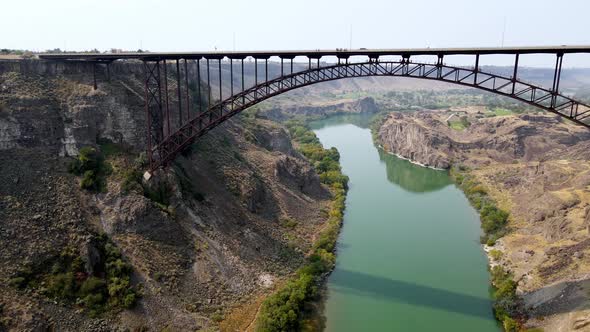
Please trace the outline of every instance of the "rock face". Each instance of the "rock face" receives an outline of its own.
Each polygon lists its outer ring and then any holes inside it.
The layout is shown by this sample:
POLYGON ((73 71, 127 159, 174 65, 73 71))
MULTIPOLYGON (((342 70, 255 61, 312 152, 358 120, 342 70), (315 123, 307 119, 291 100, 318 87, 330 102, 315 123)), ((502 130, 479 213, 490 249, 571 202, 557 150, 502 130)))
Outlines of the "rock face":
POLYGON ((450 155, 453 142, 449 137, 442 133, 429 129, 426 125, 422 125, 417 121, 413 121, 409 119, 401 113, 393 113, 379 130, 378 136, 383 147, 386 151, 391 152, 421 164, 437 168, 448 168, 450 165, 450 155))
POLYGON ((116 64, 111 67, 111 81, 101 80, 98 90, 93 90, 91 85, 92 67, 77 64, 51 64, 44 61, 26 61, 20 64, 3 60, 0 64, 0 130, 0 149, 37 147, 42 146, 61 155, 76 155, 79 147, 96 144, 97 137, 107 138, 114 142, 127 144, 134 147, 143 148, 144 144, 145 119, 142 111, 143 105, 141 74, 141 66, 134 64, 116 64))
POLYGON ((365 97, 357 100, 345 101, 344 102, 340 101, 333 103, 326 103, 315 105, 304 105, 283 106, 263 111, 264 115, 269 118, 278 121, 285 120, 294 116, 303 116, 307 117, 311 116, 322 117, 343 113, 353 113, 357 114, 366 113, 374 113, 378 112, 378 108, 375 103, 374 99, 371 97, 365 97))
POLYGON ((328 193, 320 184, 319 177, 313 168, 309 164, 303 163, 298 159, 290 156, 282 156, 276 161, 275 168, 275 174, 280 181, 284 183, 292 186, 313 197, 327 197, 328 193))
MULTIPOLYGON (((190 331, 217 328, 216 315, 229 316, 231 309, 249 302, 269 285, 259 280, 274 280, 297 269, 305 259, 315 235, 326 220, 321 211, 329 207, 329 194, 308 161, 295 151, 284 127, 265 119, 235 117, 199 139, 191 149, 178 157, 170 168, 157 172, 148 182, 123 192, 122 185, 144 145, 144 115, 140 67, 133 63, 112 64, 110 82, 104 80, 100 70, 99 89, 92 90, 91 68, 74 64, 49 66, 46 62, 0 62, 0 248, 0 281, 9 280, 26 266, 51 269, 52 263, 66 248, 75 248, 84 259, 86 272, 94 272, 103 257, 92 241, 103 232, 116 244, 133 267, 133 283, 141 282, 143 294, 136 309, 113 313, 104 318, 90 318, 72 304, 48 302, 35 288, 20 291, 4 282, 0 282, 0 323, 10 316, 7 328, 13 330, 117 331, 130 330, 159 330, 190 331), (115 143, 122 151, 105 159, 113 171, 106 179, 106 192, 94 193, 80 189, 80 178, 68 173, 69 155, 76 155, 79 148, 86 145, 95 146, 105 138, 115 143), (281 220, 296 221, 296 227, 282 227, 281 220), (158 199, 145 192, 155 192, 158 199)), ((249 317, 247 323, 238 330, 244 330, 253 317, 249 317)))
POLYGON ((439 111, 420 111, 416 112, 392 112, 383 122, 378 131, 378 140, 385 150, 424 165, 439 168, 447 168, 454 162, 485 164, 492 162, 511 162, 516 159, 530 160, 538 160, 545 154, 572 146, 581 141, 590 139, 590 133, 582 128, 563 124, 557 116, 544 114, 540 115, 524 114, 519 116, 485 117, 478 113, 467 113, 463 116, 470 126, 463 130, 452 129, 448 124, 449 119, 458 118, 457 113, 463 114, 465 112, 439 111))

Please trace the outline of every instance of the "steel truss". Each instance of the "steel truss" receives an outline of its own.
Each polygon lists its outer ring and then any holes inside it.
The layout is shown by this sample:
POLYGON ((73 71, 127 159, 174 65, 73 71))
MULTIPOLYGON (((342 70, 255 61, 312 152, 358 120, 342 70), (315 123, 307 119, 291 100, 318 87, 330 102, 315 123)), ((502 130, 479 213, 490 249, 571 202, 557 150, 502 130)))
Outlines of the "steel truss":
MULTIPOLYGON (((552 89, 543 88, 517 79, 518 56, 517 54, 512 78, 479 70, 479 56, 476 57, 476 64, 474 68, 448 66, 443 64, 442 57, 434 64, 410 62, 409 57, 396 61, 379 61, 375 59, 360 63, 339 62, 332 65, 321 66, 318 59, 316 67, 309 65, 305 71, 293 72, 292 58, 290 74, 286 74, 281 59, 281 76, 274 79, 258 82, 258 68, 256 68, 256 85, 244 90, 243 58, 241 61, 241 80, 242 91, 234 93, 233 74, 233 58, 231 68, 231 96, 223 99, 221 87, 219 91, 220 101, 209 105, 207 109, 191 117, 187 116, 188 121, 182 122, 182 115, 178 127, 164 131, 163 119, 169 120, 167 75, 160 75, 160 61, 145 62, 146 76, 146 111, 148 118, 148 155, 151 171, 167 164, 196 139, 243 110, 274 96, 298 88, 317 83, 347 78, 377 76, 408 77, 441 81, 479 89, 509 97, 562 116, 586 127, 590 127, 586 121, 590 116, 590 106, 566 96, 558 92, 561 69, 562 55, 558 55, 552 89), (166 103, 162 99, 162 85, 164 85, 166 103)), ((180 72, 177 68, 178 90, 178 100, 181 101, 180 86, 180 72)), ((211 95, 209 75, 207 75, 206 91, 211 95)), ((268 77, 268 59, 265 59, 266 72, 264 76, 268 77)), ((200 70, 197 91, 201 93, 200 70)), ((219 73, 221 73, 221 61, 219 60, 219 73)), ((187 115, 189 115, 188 102, 187 97, 187 115)), ((182 107, 179 102, 179 114, 182 107)), ((188 80, 186 93, 188 97, 188 80)))

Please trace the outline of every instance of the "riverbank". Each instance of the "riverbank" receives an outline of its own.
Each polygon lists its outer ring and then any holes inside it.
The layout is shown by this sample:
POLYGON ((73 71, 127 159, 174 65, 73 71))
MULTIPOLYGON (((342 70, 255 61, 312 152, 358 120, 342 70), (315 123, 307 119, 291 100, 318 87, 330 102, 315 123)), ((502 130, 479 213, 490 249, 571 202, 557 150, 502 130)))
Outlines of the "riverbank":
POLYGON ((315 240, 312 249, 307 255, 307 261, 284 286, 280 287, 276 292, 265 299, 257 316, 256 331, 285 331, 290 330, 321 331, 323 327, 312 302, 320 299, 318 289, 335 266, 335 246, 342 221, 348 184, 348 179, 342 172, 339 163, 340 156, 336 148, 324 149, 315 135, 303 121, 291 120, 285 123, 295 143, 295 148, 313 163, 322 183, 328 186, 332 195, 332 202, 330 210, 326 214, 326 223, 315 240))
MULTIPOLYGON (((466 165, 465 171, 455 173, 460 177, 458 183, 477 209, 483 194, 494 202, 494 206, 510 214, 503 231, 485 242, 493 277, 510 274, 513 281, 504 284, 508 294, 515 293, 521 300, 520 310, 514 307, 512 316, 520 328, 539 328, 547 330, 579 330, 590 324, 589 299, 586 282, 590 276, 590 265, 584 260, 590 253, 590 245, 587 241, 590 199, 588 190, 590 171, 588 151, 588 133, 579 127, 542 113, 522 113, 507 111, 500 116, 481 107, 456 110, 424 112, 420 114, 405 113, 388 116, 378 126, 377 140, 389 140, 395 137, 400 138, 393 144, 384 144, 386 149, 431 165, 441 161, 450 165, 466 165), (469 125, 457 128, 445 121, 451 115, 469 125), (396 146, 414 146, 419 153, 410 154, 411 151, 398 150, 396 146), (462 185, 465 177, 469 177, 467 186, 462 185), (402 127, 406 134, 401 135, 402 127)), ((486 216, 482 214, 482 228, 486 229, 486 216)), ((510 320, 508 328, 515 325, 510 320)))
POLYGON ((348 193, 343 226, 338 242, 337 266, 328 279, 326 308, 326 331, 380 331, 384 330, 415 331, 445 330, 464 331, 498 331, 492 314, 488 291, 488 276, 485 257, 477 243, 480 231, 477 215, 460 190, 454 187, 447 173, 417 166, 382 151, 374 145, 369 128, 370 116, 338 116, 313 123, 313 128, 325 147, 334 146, 340 150, 342 170, 350 177, 350 189, 348 193))

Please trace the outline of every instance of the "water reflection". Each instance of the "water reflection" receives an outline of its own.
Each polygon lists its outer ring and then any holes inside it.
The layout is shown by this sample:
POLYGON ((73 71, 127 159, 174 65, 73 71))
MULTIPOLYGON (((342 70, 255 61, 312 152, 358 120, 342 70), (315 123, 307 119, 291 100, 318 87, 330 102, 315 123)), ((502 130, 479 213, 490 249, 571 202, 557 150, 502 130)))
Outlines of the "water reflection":
POLYGON ((312 122, 310 124, 311 129, 316 130, 321 128, 326 127, 345 124, 352 124, 358 127, 363 128, 369 128, 371 122, 375 115, 370 113, 364 113, 360 114, 340 114, 336 115, 320 120, 312 122))
MULTIPOLYGON (((418 193, 423 192, 430 192, 442 189, 452 183, 448 175, 448 171, 442 171, 415 165, 408 161, 387 153, 378 148, 380 160, 386 164, 387 179, 392 183, 398 185, 406 191, 418 193)), ((376 114, 342 114, 336 115, 317 121, 312 122, 310 126, 314 131, 325 127, 329 127, 346 124, 352 124, 360 128, 368 129, 376 114)))
POLYGON ((387 179, 392 183, 396 184, 407 191, 414 192, 430 192, 442 189, 452 183, 447 171, 436 170, 416 165, 408 161, 387 153, 383 150, 379 149, 379 159, 386 164, 387 179))

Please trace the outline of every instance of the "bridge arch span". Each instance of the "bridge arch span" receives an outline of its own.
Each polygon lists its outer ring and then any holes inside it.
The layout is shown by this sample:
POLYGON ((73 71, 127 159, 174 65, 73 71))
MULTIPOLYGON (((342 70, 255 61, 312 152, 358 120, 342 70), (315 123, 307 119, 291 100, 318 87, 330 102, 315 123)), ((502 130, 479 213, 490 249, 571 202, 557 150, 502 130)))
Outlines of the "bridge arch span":
POLYGON ((292 90, 318 83, 348 78, 376 76, 405 77, 440 81, 479 89, 514 99, 559 115, 587 127, 590 119, 590 106, 553 90, 519 80, 514 77, 508 77, 479 70, 475 68, 449 66, 441 63, 435 64, 411 62, 406 58, 399 61, 372 61, 357 63, 341 63, 325 66, 311 67, 305 70, 284 75, 258 84, 230 96, 212 105, 205 111, 196 115, 174 132, 163 138, 159 144, 153 146, 149 152, 152 162, 150 168, 153 170, 173 160, 176 155, 198 138, 228 119, 246 109, 272 97, 292 90))

